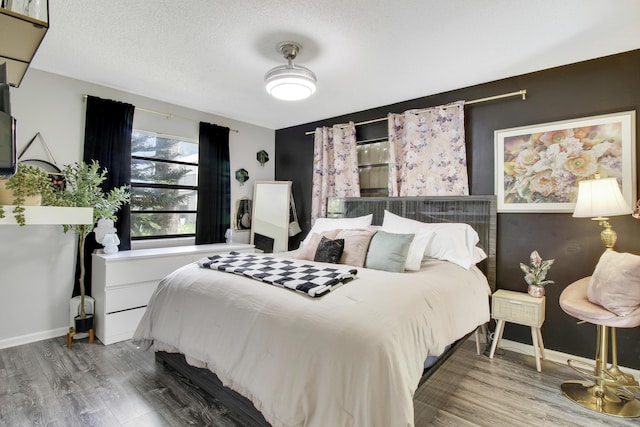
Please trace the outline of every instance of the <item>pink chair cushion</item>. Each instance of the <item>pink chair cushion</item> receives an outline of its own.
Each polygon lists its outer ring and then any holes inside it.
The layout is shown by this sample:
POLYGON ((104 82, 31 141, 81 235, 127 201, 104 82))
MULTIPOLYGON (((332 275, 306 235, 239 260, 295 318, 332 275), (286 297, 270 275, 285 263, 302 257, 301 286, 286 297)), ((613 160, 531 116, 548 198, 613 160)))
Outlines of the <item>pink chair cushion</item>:
POLYGON ((562 309, 568 314, 576 318, 593 324, 624 328, 631 328, 640 325, 640 306, 626 316, 618 316, 614 313, 605 309, 601 305, 594 304, 587 299, 587 291, 591 276, 580 279, 567 286, 560 295, 559 302, 562 309))
POLYGON ((602 255, 591 278, 587 291, 587 299, 591 302, 599 305, 619 316, 627 316, 640 306, 640 256, 627 253, 619 253, 612 250, 607 250, 602 255))

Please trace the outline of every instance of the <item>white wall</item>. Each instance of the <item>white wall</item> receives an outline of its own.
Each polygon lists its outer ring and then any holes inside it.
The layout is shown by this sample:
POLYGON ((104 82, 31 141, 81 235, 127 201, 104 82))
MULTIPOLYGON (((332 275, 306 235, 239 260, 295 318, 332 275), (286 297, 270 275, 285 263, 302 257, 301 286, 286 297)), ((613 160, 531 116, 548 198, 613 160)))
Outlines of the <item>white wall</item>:
MULTIPOLYGON (((231 173, 240 168, 246 168, 251 179, 242 186, 232 177, 231 191, 232 213, 236 201, 243 196, 251 197, 254 180, 274 180, 274 163, 272 159, 263 167, 256 161, 256 153, 263 148, 273 157, 276 133, 272 130, 193 110, 97 85, 36 70, 30 68, 19 88, 11 88, 12 115, 18 120, 18 151, 22 149, 36 133, 40 132, 60 166, 81 160, 84 134, 85 94, 130 103, 137 107, 172 114, 173 118, 137 110, 134 115, 134 128, 190 138, 198 139, 198 122, 203 121, 229 127, 239 132, 230 132, 230 151, 231 173)), ((73 287, 73 274, 75 266, 75 237, 71 234, 65 234, 60 226, 27 226, 1 225, 0 230, 0 349, 16 345, 65 334, 69 326, 69 301, 73 287)), ((35 142, 23 158, 47 159, 45 154, 35 142)), ((216 101, 211 99, 213 110, 216 101)))

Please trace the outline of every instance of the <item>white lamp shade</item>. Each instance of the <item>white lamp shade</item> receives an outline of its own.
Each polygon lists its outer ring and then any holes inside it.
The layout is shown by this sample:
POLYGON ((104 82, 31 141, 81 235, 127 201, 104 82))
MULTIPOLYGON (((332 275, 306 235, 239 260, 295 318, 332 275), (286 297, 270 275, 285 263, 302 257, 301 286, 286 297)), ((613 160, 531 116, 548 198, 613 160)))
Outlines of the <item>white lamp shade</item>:
POLYGON ((268 93, 278 99, 290 101, 301 100, 306 98, 313 94, 316 90, 316 78, 314 73, 304 67, 295 65, 289 66, 281 66, 273 69, 266 73, 265 77, 266 89, 268 93))
POLYGON ((586 217, 590 218, 607 217, 630 214, 632 211, 623 197, 616 178, 604 178, 602 179, 585 180, 579 182, 577 202, 574 210, 573 217, 586 217))

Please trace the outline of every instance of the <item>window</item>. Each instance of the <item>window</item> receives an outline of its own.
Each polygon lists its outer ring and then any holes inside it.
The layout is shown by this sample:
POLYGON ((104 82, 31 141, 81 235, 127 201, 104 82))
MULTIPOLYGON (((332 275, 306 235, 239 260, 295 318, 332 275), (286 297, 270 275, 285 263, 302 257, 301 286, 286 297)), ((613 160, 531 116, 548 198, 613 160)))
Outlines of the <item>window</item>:
POLYGON ((145 239, 195 236, 198 186, 198 145, 196 141, 178 137, 156 134, 135 129, 132 134, 131 173, 131 239, 145 239))
POLYGON ((357 148, 361 197, 372 197, 377 196, 384 197, 388 196, 388 139, 386 137, 360 141, 357 148))

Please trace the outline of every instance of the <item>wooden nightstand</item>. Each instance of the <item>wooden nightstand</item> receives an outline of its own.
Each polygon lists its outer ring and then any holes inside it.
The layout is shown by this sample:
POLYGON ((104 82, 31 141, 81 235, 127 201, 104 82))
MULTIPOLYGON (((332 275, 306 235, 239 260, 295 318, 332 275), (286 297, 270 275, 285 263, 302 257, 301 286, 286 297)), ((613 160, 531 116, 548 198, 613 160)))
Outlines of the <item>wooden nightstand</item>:
POLYGON ((531 327, 531 332, 537 371, 541 372, 541 366, 540 359, 545 360, 544 351, 544 346, 540 328, 544 322, 545 318, 545 297, 540 298, 532 297, 525 293, 505 290, 498 290, 492 296, 492 316, 497 322, 494 338, 491 348, 489 357, 493 358, 496 349, 503 334, 505 322, 509 322, 531 327))

